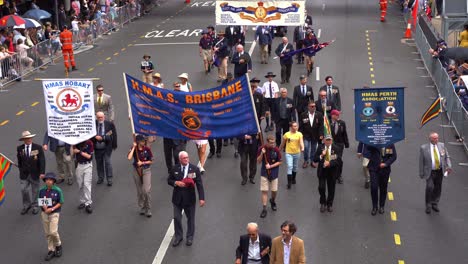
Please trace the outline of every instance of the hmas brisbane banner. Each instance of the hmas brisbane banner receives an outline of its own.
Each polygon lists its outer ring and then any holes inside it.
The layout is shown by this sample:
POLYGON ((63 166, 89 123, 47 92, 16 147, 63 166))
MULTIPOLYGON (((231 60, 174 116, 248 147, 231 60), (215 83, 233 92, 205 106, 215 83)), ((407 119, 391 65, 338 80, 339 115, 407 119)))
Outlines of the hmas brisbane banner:
POLYGON ((124 73, 124 79, 128 93, 129 106, 135 133, 158 136, 175 139, 196 139, 219 138, 229 138, 247 134, 255 134, 259 132, 248 79, 244 76, 224 85, 213 88, 195 92, 188 92, 174 91, 155 87, 124 73))
POLYGON ((302 1, 216 1, 215 13, 216 17, 216 25, 264 25, 287 26, 296 26, 303 25, 305 21, 305 1, 301 0, 302 1))
POLYGON ((93 82, 89 79, 47 79, 42 81, 45 100, 45 105, 47 117, 48 135, 55 138, 72 145, 75 145, 96 135, 96 130, 93 97, 93 82))
POLYGON ((355 112, 355 128, 356 140, 372 146, 383 147, 405 139, 404 106, 404 87, 394 87, 392 88, 360 88, 354 90, 355 112))

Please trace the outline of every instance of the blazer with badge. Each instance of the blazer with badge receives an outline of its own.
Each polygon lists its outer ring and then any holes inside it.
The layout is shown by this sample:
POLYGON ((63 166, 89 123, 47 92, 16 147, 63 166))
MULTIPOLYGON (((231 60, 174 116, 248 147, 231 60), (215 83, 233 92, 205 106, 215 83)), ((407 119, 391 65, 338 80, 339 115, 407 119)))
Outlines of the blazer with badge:
POLYGON ((26 152, 25 144, 19 145, 17 148, 17 152, 18 168, 20 173, 19 175, 21 180, 26 180, 29 174, 33 180, 38 180, 40 175, 45 173, 45 167, 46 165, 44 152, 42 146, 39 145, 32 142, 29 158, 26 152))
POLYGON ((280 59, 280 64, 293 64, 293 56, 290 56, 280 57, 282 53, 283 54, 288 53, 294 51, 293 45, 290 43, 285 44, 287 45, 285 49, 285 47, 284 43, 281 43, 277 48, 275 51, 275 53, 280 59))
POLYGON ((252 63, 250 55, 246 52, 244 51, 242 55, 240 53, 236 52, 234 54, 231 60, 231 63, 234 64, 234 74, 235 76, 239 76, 244 74, 248 72, 248 70, 252 70, 252 63), (244 61, 242 64, 240 61, 242 58, 244 61))
POLYGON ((302 85, 299 85, 294 87, 293 95, 293 99, 294 105, 298 112, 300 113, 308 111, 308 103, 310 102, 314 102, 314 97, 313 90, 312 86, 306 85, 306 95, 304 95, 302 89, 302 85))
POLYGON ((253 92, 253 96, 255 108, 257 116, 258 117, 263 117, 265 116, 266 108, 266 104, 264 96, 261 93, 257 92, 253 92))
MULTIPOLYGON (((424 144, 420 147, 419 166, 419 175, 421 179, 427 179, 431 176, 432 166, 432 160, 431 153, 432 149, 431 147, 431 143, 424 144)), ((450 156, 446 148, 444 143, 437 142, 437 147, 439 154, 440 167, 443 173, 448 169, 452 167, 450 156)))
MULTIPOLYGON (((337 109, 335 103, 329 100, 326 100, 326 106, 327 116, 330 120, 331 116, 331 111, 337 109)), ((317 111, 323 114, 324 112, 322 104, 322 102, 320 99, 315 102, 316 104, 316 111, 317 111)))
MULTIPOLYGON (((196 202, 195 188, 189 187, 179 187, 175 185, 175 181, 182 181, 184 177, 181 164, 176 164, 172 169, 167 181, 169 185, 174 187, 172 198, 172 203, 180 207, 194 206, 196 202)), ((195 183, 198 192, 199 200, 204 200, 204 190, 202 181, 200 171, 195 165, 189 163, 188 168, 187 177, 192 178, 195 183)))
MULTIPOLYGON (((43 141, 43 145, 49 145, 49 150, 54 153, 56 152, 58 146, 58 142, 59 142, 56 138, 50 137, 49 138, 48 133, 46 130, 43 141)), ((66 143, 64 144, 66 155, 70 155, 71 154, 70 149, 71 149, 71 145, 66 143)))
POLYGON ((323 114, 319 112, 315 111, 314 118, 311 125, 309 114, 309 112, 308 111, 301 114, 299 122, 300 124, 299 130, 303 135, 304 139, 310 141, 314 141, 318 142, 320 141, 320 137, 323 137, 324 133, 323 126, 324 119, 323 121, 323 114))
MULTIPOLYGON (((306 260, 303 240, 294 236, 290 239, 292 239, 290 251, 289 264, 305 264, 306 260)), ((282 240, 282 236, 279 236, 273 239, 272 244, 270 256, 270 264, 284 264, 284 246, 282 240)))
POLYGON ((396 161, 397 157, 397 153, 394 144, 390 144, 384 148, 379 148, 369 145, 365 145, 365 151, 367 158, 368 156, 369 162, 367 168, 371 171, 376 171, 380 170, 383 172, 391 173, 391 165, 396 161), (380 168, 380 163, 384 163, 387 165, 383 168, 380 168))
POLYGON ((93 95, 94 99, 94 105, 95 113, 99 112, 103 112, 108 120, 112 122, 113 122, 115 117, 114 110, 114 105, 113 105, 111 96, 103 93, 101 102, 99 105, 97 93, 93 95))
MULTIPOLYGON (((112 122, 105 120, 104 121, 103 127, 104 131, 103 141, 98 141, 95 137, 93 138, 92 139, 94 146, 94 150, 104 149, 99 147, 100 142, 105 144, 104 150, 105 148, 107 152, 117 148, 117 135, 116 131, 115 126, 112 122)), ((96 130, 97 134, 95 135, 100 135, 99 132, 99 123, 96 119, 96 130)))
POLYGON ((318 163, 317 172, 317 176, 324 176, 323 173, 325 173, 325 170, 331 172, 333 175, 338 167, 338 166, 341 162, 341 157, 342 155, 341 148, 335 144, 331 144, 330 157, 330 166, 326 168, 323 167, 325 161, 325 157, 320 158, 320 157, 322 153, 326 148, 325 144, 321 144, 317 149, 316 153, 315 153, 313 161, 317 163, 318 163))
POLYGON ((330 124, 332 137, 335 144, 339 144, 337 143, 344 145, 345 148, 349 148, 349 144, 347 132, 346 127, 346 123, 342 120, 337 120, 335 124, 332 123, 330 124), (336 126, 337 126, 337 128, 333 127, 336 126), (336 134, 335 132, 336 130, 336 134))
MULTIPOLYGON (((336 86, 332 84, 331 87, 332 93, 330 101, 332 101, 335 105, 335 109, 341 111, 341 99, 340 94, 339 87, 336 86)), ((323 85, 319 90, 320 91, 327 91, 328 94, 327 88, 327 85, 323 85)), ((327 97, 328 99, 328 95, 327 93, 327 97)))
MULTIPOLYGON (((287 97, 286 100, 286 108, 287 116, 289 121, 295 121, 295 110, 294 106, 293 101, 291 98, 287 97)), ((278 98, 276 98, 274 103, 273 108, 272 119, 276 122, 277 122, 281 119, 280 116, 280 112, 281 102, 282 98, 280 97, 278 98)))
POLYGON ((272 41, 272 37, 271 28, 268 26, 260 26, 256 28, 255 38, 259 40, 258 41, 259 45, 267 45, 271 43, 272 41))
POLYGON ((225 38, 227 39, 228 43, 229 46, 233 46, 240 43, 241 41, 241 30, 239 26, 227 26, 225 30, 225 38), (232 33, 231 31, 231 27, 233 28, 232 33))
MULTIPOLYGON (((250 237, 247 235, 242 235, 239 241, 239 245, 236 250, 236 257, 237 259, 241 259, 241 263, 243 264, 247 264, 248 260, 249 247, 249 243, 250 237)), ((272 241, 272 240, 270 236, 266 235, 267 234, 258 233, 260 248, 260 253, 264 250, 269 247, 271 251, 272 241)), ((261 263, 264 264, 269 264, 270 262, 270 258, 269 254, 271 252, 267 252, 269 253, 265 255, 261 258, 261 263)))

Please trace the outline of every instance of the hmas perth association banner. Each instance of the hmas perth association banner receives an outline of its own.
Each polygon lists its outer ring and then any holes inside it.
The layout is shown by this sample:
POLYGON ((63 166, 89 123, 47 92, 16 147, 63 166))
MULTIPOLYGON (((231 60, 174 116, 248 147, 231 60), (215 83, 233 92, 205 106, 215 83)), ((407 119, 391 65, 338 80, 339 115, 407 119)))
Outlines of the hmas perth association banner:
POLYGON ((372 146, 383 147, 395 143, 404 139, 405 135, 404 110, 404 87, 393 87, 391 88, 360 88, 354 90, 355 112, 355 128, 356 140, 372 146))
POLYGON ((215 13, 217 25, 251 25, 255 26, 262 25, 289 26, 296 26, 303 25, 305 21, 305 1, 301 0, 302 1, 216 1, 215 13))
POLYGON ((45 100, 45 105, 47 117, 48 135, 52 137, 60 140, 69 144, 74 145, 90 138, 96 135, 96 130, 94 109, 93 96, 93 82, 89 79, 48 79, 42 81, 45 100))
POLYGON ((188 92, 174 91, 155 87, 124 73, 124 80, 128 94, 129 106, 135 133, 158 136, 175 139, 229 138, 247 134, 254 134, 259 132, 248 79, 244 76, 224 85, 213 88, 195 92, 188 92))

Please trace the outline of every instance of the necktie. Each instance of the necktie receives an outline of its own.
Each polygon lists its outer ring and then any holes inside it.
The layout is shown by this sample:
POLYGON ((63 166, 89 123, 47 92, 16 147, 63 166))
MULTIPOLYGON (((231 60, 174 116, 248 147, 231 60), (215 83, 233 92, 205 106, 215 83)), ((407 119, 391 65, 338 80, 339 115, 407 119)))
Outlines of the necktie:
POLYGON ((99 96, 98 99, 98 105, 101 106, 102 106, 102 96, 99 96))
POLYGON ((183 178, 185 178, 185 174, 186 166, 182 166, 182 170, 183 178))
POLYGON ((98 133, 99 135, 103 135, 103 125, 101 122, 99 125, 99 129, 98 133))
POLYGON ((305 97, 306 95, 306 90, 305 86, 302 86, 302 92, 305 97))
POLYGON ((29 149, 29 145, 26 145, 26 156, 29 157, 30 156, 29 149))
POLYGON ((270 98, 274 98, 273 96, 272 89, 271 81, 269 85, 270 98))
POLYGON ((338 128, 337 123, 338 122, 334 122, 333 125, 334 134, 336 135, 337 133, 338 128))
POLYGON ((328 86, 327 97, 328 100, 331 100, 331 86, 328 86))
POLYGON ((329 147, 327 145, 326 150, 325 161, 330 161, 329 147))
POLYGON ((438 170, 440 169, 440 162, 437 150, 437 146, 435 145, 433 145, 433 152, 435 164, 435 169, 438 170))

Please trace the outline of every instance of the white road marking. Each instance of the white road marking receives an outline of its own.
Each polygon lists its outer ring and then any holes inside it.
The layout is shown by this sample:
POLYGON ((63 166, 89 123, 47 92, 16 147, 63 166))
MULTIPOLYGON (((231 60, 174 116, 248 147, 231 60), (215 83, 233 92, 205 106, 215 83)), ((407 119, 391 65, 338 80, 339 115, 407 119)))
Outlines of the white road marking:
POLYGON ((319 28, 317 32, 317 38, 320 38, 321 34, 321 29, 319 28))
POLYGON ((316 68, 316 81, 320 81, 320 67, 316 67, 315 70, 316 68))
POLYGON ((415 67, 418 69, 427 69, 424 67, 415 67))
POLYGON ((171 222, 165 235, 156 254, 152 263, 153 264, 161 264, 164 258, 165 254, 174 235, 174 220, 171 220, 171 222))
POLYGON ((322 11, 325 11, 326 4, 324 2, 322 5, 322 11))
POLYGON ((249 55, 252 56, 254 49, 256 45, 256 41, 254 40, 252 43, 252 44, 249 50, 249 55))
MULTIPOLYGON (((200 43, 198 42, 179 42, 169 43, 165 42, 167 43, 149 43, 133 44, 133 46, 156 46, 173 45, 197 45, 200 43)), ((246 41, 246 43, 254 43, 251 41, 246 41)))

